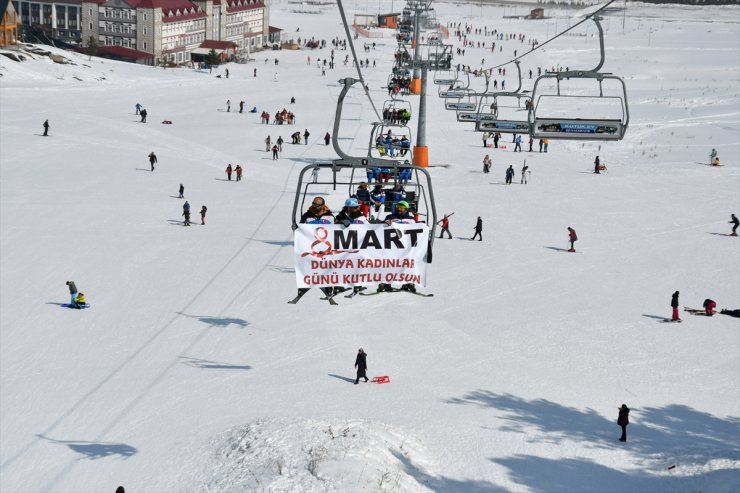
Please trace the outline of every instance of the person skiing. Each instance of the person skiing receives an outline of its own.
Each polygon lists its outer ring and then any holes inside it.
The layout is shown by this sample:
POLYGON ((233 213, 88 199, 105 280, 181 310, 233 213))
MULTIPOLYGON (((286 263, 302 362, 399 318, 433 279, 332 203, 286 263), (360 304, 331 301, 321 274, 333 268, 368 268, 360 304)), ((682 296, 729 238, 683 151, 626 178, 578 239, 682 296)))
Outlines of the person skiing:
POLYGON ((241 166, 239 165, 237 165, 235 169, 236 177, 236 182, 241 181, 243 170, 241 166))
POLYGON ((705 315, 707 316, 711 316, 715 313, 716 303, 714 300, 709 299, 705 299, 703 303, 703 307, 705 310, 705 315))
POLYGON ((478 216, 476 224, 474 228, 475 232, 474 236, 470 240, 474 240, 477 235, 479 237, 479 241, 482 241, 482 220, 480 216, 478 216))
POLYGON ((362 348, 359 348, 354 367, 357 369, 357 375, 356 379, 354 383, 355 385, 359 383, 360 378, 364 378, 366 384, 369 380, 366 374, 367 370, 366 354, 362 348))
POLYGON ((43 123, 43 125, 44 131, 43 136, 48 136, 48 132, 50 125, 48 119, 43 123))
POLYGON ((231 178, 233 170, 232 165, 229 163, 225 171, 227 175, 228 181, 231 181, 231 178))
POLYGON ((180 184, 179 189, 179 198, 184 198, 184 188, 183 184, 180 184))
POLYGON ((327 132, 324 137, 325 145, 327 146, 329 145, 331 140, 331 136, 329 132, 327 132))
POLYGON ((485 173, 489 173, 491 169, 492 163, 491 159, 488 154, 486 154, 483 160, 483 172, 485 173))
POLYGON ((81 292, 76 295, 73 301, 73 305, 72 307, 76 309, 81 309, 87 303, 86 300, 85 294, 81 292))
POLYGON ((578 238, 576 232, 573 228, 569 227, 567 229, 569 233, 569 237, 570 247, 569 252, 575 252, 574 246, 574 242, 578 240, 578 238))
POLYGON ((278 147, 277 145, 273 145, 272 148, 272 158, 273 160, 277 160, 279 158, 278 153, 278 147))
POLYGON ((729 221, 729 224, 733 224, 732 232, 731 232, 730 236, 738 236, 737 233, 738 226, 740 225, 740 220, 733 214, 731 214, 731 221, 729 221))
POLYGON ((527 184, 527 179, 528 167, 525 162, 521 170, 521 177, 520 184, 527 184))
POLYGON ((188 202, 186 201, 183 205, 183 215, 185 219, 183 225, 186 226, 190 226, 190 206, 188 202))
POLYGON ((440 221, 441 225, 440 239, 442 239, 445 232, 448 234, 449 239, 453 239, 449 229, 449 215, 445 214, 442 220, 440 221))
POLYGON ((151 169, 151 171, 154 171, 155 167, 155 164, 158 162, 157 157, 153 151, 148 155, 151 169))
POLYGON ((505 180, 506 184, 511 184, 515 173, 513 169, 513 165, 510 165, 505 174, 505 180))
POLYGON ((674 292, 671 299, 672 315, 671 321, 680 321, 678 308, 679 304, 679 291, 675 291, 677 292, 674 292))
POLYGON ((308 136, 309 138, 310 134, 307 129, 305 129, 303 134, 304 140, 304 144, 307 145, 308 141, 308 136))
POLYGON ((142 108, 140 111, 141 121, 139 122, 146 123, 147 111, 146 109, 142 108))
POLYGON ((70 305, 73 305, 74 303, 75 298, 78 292, 77 288, 74 282, 75 281, 67 281, 66 284, 68 286, 70 294, 70 305))
POLYGON ((617 424, 621 427, 622 433, 618 441, 626 442, 627 438, 626 433, 626 428, 629 423, 629 419, 628 417, 630 410, 625 404, 623 404, 619 409, 617 424))
POLYGON ((597 155, 594 161, 594 173, 596 174, 600 174, 600 159, 598 155, 597 155))
POLYGON ((205 218, 207 210, 207 207, 204 205, 202 205, 202 207, 200 211, 201 220, 201 224, 204 225, 205 223, 205 218))
POLYGON ((266 146, 266 152, 269 152, 271 149, 271 136, 268 135, 264 142, 265 142, 266 146))

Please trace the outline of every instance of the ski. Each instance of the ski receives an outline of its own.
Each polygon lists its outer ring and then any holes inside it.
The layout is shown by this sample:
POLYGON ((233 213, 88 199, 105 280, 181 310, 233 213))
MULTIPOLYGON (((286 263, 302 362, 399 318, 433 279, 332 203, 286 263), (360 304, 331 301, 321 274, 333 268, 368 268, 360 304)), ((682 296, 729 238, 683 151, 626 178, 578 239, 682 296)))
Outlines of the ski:
POLYGON ((299 292, 299 294, 293 299, 287 302, 289 304, 295 304, 309 291, 302 291, 304 292, 299 292))
POLYGON ((415 295, 423 297, 432 297, 435 295, 431 293, 424 293, 393 288, 389 291, 378 291, 370 293, 366 293, 360 292, 359 295, 364 296, 371 296, 379 294, 387 293, 406 292, 415 295))
POLYGON ((680 319, 676 320, 666 319, 668 318, 660 320, 660 322, 670 323, 677 322, 679 323, 683 321, 680 319))
POLYGON ((363 291, 367 289, 367 288, 363 286, 364 287, 356 287, 354 288, 352 293, 343 297, 347 298, 352 298, 363 291))

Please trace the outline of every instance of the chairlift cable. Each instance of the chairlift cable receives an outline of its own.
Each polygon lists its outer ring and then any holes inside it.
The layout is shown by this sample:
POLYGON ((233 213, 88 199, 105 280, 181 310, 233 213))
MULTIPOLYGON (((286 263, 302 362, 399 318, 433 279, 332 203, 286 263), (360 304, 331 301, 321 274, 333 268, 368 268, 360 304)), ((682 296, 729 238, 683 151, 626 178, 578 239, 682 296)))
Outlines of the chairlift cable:
POLYGON ((345 31, 346 35, 354 61, 357 72, 364 91, 375 113, 376 116, 380 121, 381 117, 369 93, 369 91, 362 75, 355 49, 349 29, 348 24, 341 0, 336 0, 345 31))
POLYGON ((564 30, 542 43, 538 43, 538 45, 527 52, 504 63, 483 70, 485 71, 496 69, 510 64, 522 58, 523 58, 561 36, 577 27, 581 24, 589 20, 610 5, 619 0, 610 0, 603 6, 597 10, 585 16, 584 19, 578 22, 572 26, 564 30))

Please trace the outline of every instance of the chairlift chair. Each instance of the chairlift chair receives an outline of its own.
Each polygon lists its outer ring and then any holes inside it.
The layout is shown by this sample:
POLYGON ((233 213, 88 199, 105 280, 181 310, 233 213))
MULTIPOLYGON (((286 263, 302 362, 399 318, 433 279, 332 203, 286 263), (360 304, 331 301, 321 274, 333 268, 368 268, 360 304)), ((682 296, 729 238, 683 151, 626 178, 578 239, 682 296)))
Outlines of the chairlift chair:
POLYGON ((374 123, 368 150, 368 157, 377 158, 385 160, 403 160, 407 159, 413 162, 412 155, 412 137, 410 128, 404 124, 396 124, 384 121, 374 123))

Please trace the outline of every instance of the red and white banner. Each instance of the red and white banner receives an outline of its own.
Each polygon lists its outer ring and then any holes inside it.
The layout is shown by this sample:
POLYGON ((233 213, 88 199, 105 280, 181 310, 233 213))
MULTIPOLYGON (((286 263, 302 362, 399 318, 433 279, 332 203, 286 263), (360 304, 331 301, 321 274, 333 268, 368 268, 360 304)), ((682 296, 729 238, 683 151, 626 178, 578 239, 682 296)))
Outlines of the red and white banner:
POLYGON ((351 286, 374 285, 381 283, 426 285, 426 258, 428 246, 429 228, 425 223, 395 224, 390 226, 383 224, 358 224, 347 226, 328 224, 300 224, 295 232, 294 252, 297 287, 351 286))

